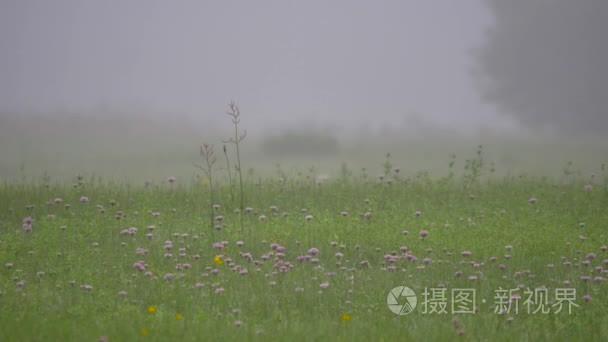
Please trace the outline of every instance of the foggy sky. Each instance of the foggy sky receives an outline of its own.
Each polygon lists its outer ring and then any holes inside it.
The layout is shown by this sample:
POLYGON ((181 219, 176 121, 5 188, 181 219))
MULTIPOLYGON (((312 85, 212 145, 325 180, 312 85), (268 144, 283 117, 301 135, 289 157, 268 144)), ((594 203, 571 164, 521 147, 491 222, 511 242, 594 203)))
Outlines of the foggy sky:
POLYGON ((135 108, 157 112, 185 114, 203 119, 221 117, 228 100, 235 99, 243 110, 243 122, 250 126, 263 125, 275 127, 309 120, 353 126, 403 121, 408 114, 418 113, 432 121, 457 124, 461 127, 505 122, 488 106, 482 105, 471 76, 472 50, 482 44, 484 31, 492 22, 492 17, 479 0, 434 0, 355 1, 299 0, 254 1, 72 0, 1 0, 0 5, 0 112, 51 112, 100 108, 135 108))

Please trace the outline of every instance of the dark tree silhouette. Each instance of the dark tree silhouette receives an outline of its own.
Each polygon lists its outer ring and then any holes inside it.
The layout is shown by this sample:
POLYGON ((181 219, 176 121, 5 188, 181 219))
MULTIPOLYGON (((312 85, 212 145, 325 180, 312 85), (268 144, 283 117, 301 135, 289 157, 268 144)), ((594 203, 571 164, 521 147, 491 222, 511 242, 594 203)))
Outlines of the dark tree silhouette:
POLYGON ((608 127, 608 1, 604 0, 485 0, 495 17, 495 25, 487 31, 485 44, 478 50, 476 74, 480 91, 485 101, 496 105, 498 109, 512 115, 528 126, 535 127, 551 125, 561 132, 576 134, 602 134, 608 127))

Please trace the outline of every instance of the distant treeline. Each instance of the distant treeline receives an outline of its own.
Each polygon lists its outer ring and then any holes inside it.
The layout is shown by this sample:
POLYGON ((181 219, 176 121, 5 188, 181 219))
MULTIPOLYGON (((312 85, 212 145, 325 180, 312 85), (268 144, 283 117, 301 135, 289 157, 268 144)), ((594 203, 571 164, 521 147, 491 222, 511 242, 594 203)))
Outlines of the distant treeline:
POLYGON ((325 133, 313 132, 294 132, 292 131, 264 138, 261 143, 261 149, 264 154, 279 156, 306 156, 310 155, 321 156, 325 156, 335 154, 339 152, 339 141, 334 137, 325 133))

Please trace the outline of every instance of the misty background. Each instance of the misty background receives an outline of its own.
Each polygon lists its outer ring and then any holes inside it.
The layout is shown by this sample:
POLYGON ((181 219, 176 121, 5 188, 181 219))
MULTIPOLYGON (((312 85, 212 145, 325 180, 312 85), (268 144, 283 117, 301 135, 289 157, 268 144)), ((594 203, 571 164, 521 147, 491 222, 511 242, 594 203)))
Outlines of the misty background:
POLYGON ((235 100, 242 110, 241 129, 247 129, 245 161, 253 168, 271 170, 280 162, 294 168, 316 165, 320 172, 334 173, 343 161, 358 167, 379 167, 385 152, 390 152, 405 171, 431 170, 445 173, 450 153, 456 153, 460 161, 474 154, 477 143, 485 144, 490 157, 503 172, 559 173, 563 165, 573 159, 585 173, 598 169, 608 152, 603 133, 607 127, 606 42, 603 36, 608 3, 601 0, 507 1, 490 0, 434 1, 160 1, 1 0, 0 11, 0 177, 7 180, 21 176, 39 177, 45 173, 61 178, 83 173, 138 180, 145 178, 161 179, 169 175, 192 176, 201 142, 213 143, 220 153, 221 141, 232 133, 231 121, 224 114, 229 100, 235 100))

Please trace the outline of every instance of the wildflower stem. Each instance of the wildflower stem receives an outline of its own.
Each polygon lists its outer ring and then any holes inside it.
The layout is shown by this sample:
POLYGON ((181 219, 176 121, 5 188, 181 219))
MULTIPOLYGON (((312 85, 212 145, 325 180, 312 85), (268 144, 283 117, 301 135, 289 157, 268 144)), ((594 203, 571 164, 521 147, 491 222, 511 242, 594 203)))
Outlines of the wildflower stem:
POLYGON ((238 126, 240 122, 240 112, 239 108, 233 100, 229 105, 229 110, 225 113, 230 116, 232 121, 234 125, 234 137, 223 142, 226 143, 231 143, 235 144, 236 148, 236 163, 235 168, 238 173, 239 177, 240 201, 240 221, 241 233, 244 233, 243 217, 242 213, 244 209, 244 195, 242 175, 242 171, 240 157, 240 143, 246 136, 246 131, 241 135, 239 135, 238 126))
POLYGON ((226 160, 228 173, 230 190, 231 202, 232 203, 234 203, 234 185, 232 179, 232 174, 230 166, 229 157, 228 157, 226 145, 223 145, 223 150, 226 160))
MULTIPOLYGON (((243 225, 243 217, 242 213, 244 209, 244 198, 243 185, 241 168, 240 157, 240 152, 238 140, 237 140, 236 144, 237 162, 238 167, 237 168, 239 177, 240 199, 240 214, 241 212, 240 219, 241 232, 242 234, 244 230, 243 225)), ((235 135, 238 136, 237 126, 235 123, 235 135)))
POLYGON ((214 211, 213 207, 214 203, 213 175, 213 167, 216 161, 216 157, 214 152, 213 145, 203 144, 200 148, 200 155, 205 162, 205 166, 195 164, 196 167, 202 170, 207 177, 209 181, 209 185, 210 211, 210 227, 213 235, 214 223, 214 211))

